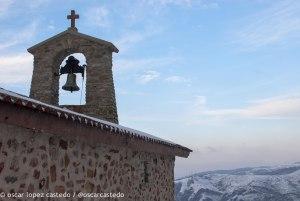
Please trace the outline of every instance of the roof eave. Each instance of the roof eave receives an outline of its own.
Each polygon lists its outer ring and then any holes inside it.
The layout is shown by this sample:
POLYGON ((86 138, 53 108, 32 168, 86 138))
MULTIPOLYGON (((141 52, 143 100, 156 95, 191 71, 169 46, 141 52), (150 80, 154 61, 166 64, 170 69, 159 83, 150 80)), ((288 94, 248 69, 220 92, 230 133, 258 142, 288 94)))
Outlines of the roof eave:
MULTIPOLYGON (((98 119, 82 114, 69 110, 46 104, 19 94, 5 90, 0 87, 0 102, 10 104, 15 107, 28 109, 42 114, 47 114, 54 117, 63 120, 76 122, 84 126, 89 125, 88 127, 98 128, 109 132, 117 134, 119 136, 127 136, 130 138, 144 141, 146 143, 141 147, 146 146, 152 144, 158 144, 161 146, 168 147, 166 150, 169 155, 172 155, 187 158, 192 150, 188 149, 188 148, 172 142, 163 140, 151 135, 134 130, 123 126, 117 125, 113 123, 98 119)), ((19 118, 19 116, 15 116, 15 118, 19 118)), ((152 151, 152 148, 147 149, 152 151)), ((36 120, 39 121, 40 119, 36 120)))
MULTIPOLYGON (((101 129, 94 126, 89 126, 83 125, 77 122, 72 122, 68 119, 63 118, 63 114, 60 119, 54 115, 44 112, 39 111, 40 108, 37 105, 35 109, 28 108, 21 105, 17 105, 19 101, 14 102, 16 103, 2 101, 0 100, 0 123, 4 123, 14 125, 25 128, 33 129, 42 133, 46 133, 55 134, 59 133, 63 136, 76 136, 80 138, 85 139, 91 143, 98 143, 98 142, 115 146, 124 146, 129 148, 133 150, 137 150, 171 156, 175 156, 187 158, 190 152, 189 152, 178 147, 165 146, 162 144, 144 141, 144 140, 125 135, 115 135, 110 131, 105 129, 101 129), (52 126, 55 124, 57 126, 52 126)), ((48 108, 43 108, 46 110, 48 108)))

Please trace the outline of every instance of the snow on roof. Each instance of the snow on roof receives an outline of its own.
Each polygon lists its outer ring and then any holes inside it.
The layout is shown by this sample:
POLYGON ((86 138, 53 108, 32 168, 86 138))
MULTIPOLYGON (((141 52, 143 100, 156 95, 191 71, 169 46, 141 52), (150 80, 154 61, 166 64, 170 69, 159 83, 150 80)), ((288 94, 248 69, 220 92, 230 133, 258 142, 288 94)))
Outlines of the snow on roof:
POLYGON ((187 148, 167 140, 165 140, 147 133, 136 130, 103 120, 79 113, 73 111, 66 108, 63 108, 41 102, 23 95, 0 88, 0 101, 4 102, 8 102, 12 104, 18 104, 24 107, 28 107, 33 109, 37 109, 50 114, 54 114, 59 117, 73 120, 73 121, 77 120, 81 123, 87 124, 91 126, 99 127, 102 129, 111 131, 116 133, 123 134, 142 139, 146 141, 159 143, 165 145, 182 149, 191 152, 191 150, 187 148))

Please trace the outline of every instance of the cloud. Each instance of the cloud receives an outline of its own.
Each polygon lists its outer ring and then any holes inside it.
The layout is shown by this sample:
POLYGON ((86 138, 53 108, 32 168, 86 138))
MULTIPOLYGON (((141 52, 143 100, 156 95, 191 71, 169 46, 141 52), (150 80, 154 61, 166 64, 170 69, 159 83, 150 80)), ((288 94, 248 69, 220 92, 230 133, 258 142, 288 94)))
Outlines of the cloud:
POLYGON ((122 34, 120 38, 115 41, 117 42, 115 42, 118 48, 120 49, 121 53, 123 53, 134 47, 138 44, 160 33, 164 30, 163 29, 159 27, 155 27, 155 28, 149 25, 142 31, 136 31, 132 30, 126 31, 122 34))
POLYGON ((48 25, 47 26, 48 29, 51 30, 51 31, 56 29, 56 28, 55 24, 53 20, 50 20, 48 25))
POLYGON ((170 76, 165 79, 166 82, 173 83, 184 83, 189 82, 189 79, 185 78, 181 76, 173 75, 174 76, 170 76))
POLYGON ((29 7, 33 9, 39 8, 41 6, 45 5, 51 1, 49 0, 35 0, 33 1, 31 0, 25 3, 28 4, 29 7))
POLYGON ((0 16, 5 14, 8 10, 11 5, 14 1, 12 0, 0 0, 0 16))
POLYGON ((232 42, 239 45, 240 45, 247 50, 251 50, 259 48, 264 46, 276 44, 287 40, 291 38, 298 38, 300 33, 300 1, 289 0, 285 1, 278 1, 271 6, 265 10, 255 15, 245 19, 240 22, 237 27, 238 31, 234 33, 234 37, 237 39, 232 42))
POLYGON ((156 71, 150 70, 148 71, 146 71, 142 76, 141 74, 138 78, 138 82, 144 84, 145 84, 151 81, 158 79, 160 77, 160 73, 156 71))
POLYGON ((27 54, 19 54, 3 56, 0 57, 0 84, 16 84, 25 83, 29 81, 30 81, 33 67, 33 57, 29 54, 25 53, 27 54))
POLYGON ((210 171, 216 169, 229 169, 253 166, 271 165, 288 163, 292 163, 299 160, 299 137, 294 135, 294 140, 291 140, 287 137, 274 138, 267 140, 260 139, 260 143, 253 142, 253 141, 245 143, 233 139, 230 143, 218 142, 212 142, 213 146, 199 145, 196 148, 189 146, 193 151, 189 157, 189 160, 181 158, 176 158, 175 173, 175 177, 179 177, 202 171, 210 171))
POLYGON ((168 66, 172 64, 176 63, 182 58, 170 56, 164 56, 166 57, 154 58, 150 58, 130 59, 117 59, 114 66, 117 71, 132 70, 134 69, 155 68, 161 67, 168 66))
POLYGON ((24 13, 25 8, 27 12, 28 9, 31 10, 31 11, 39 8, 46 5, 51 1, 49 0, 25 0, 21 1, 13 0, 0 0, 0 17, 3 16, 7 17, 9 15, 13 13, 13 15, 18 14, 21 18, 24 14, 24 13))
POLYGON ((168 5, 175 5, 188 6, 193 5, 191 4, 195 1, 191 0, 151 0, 149 1, 145 1, 148 2, 150 4, 157 4, 165 6, 168 5))
POLYGON ((37 28, 37 24, 36 22, 32 22, 32 23, 24 27, 22 30, 14 31, 9 30, 0 34, 1 38, 3 38, 5 39, 1 41, 0 46, 0 50, 2 50, 25 42, 33 38, 36 34, 37 28))
POLYGON ((194 104, 194 108, 196 108, 198 115, 209 117, 225 119, 228 118, 245 118, 268 119, 272 119, 295 118, 300 118, 300 95, 290 95, 288 96, 276 97, 272 97, 272 98, 253 101, 247 105, 243 107, 239 108, 233 108, 213 109, 208 107, 207 102, 205 97, 201 96, 197 96, 194 104))
POLYGON ((207 9, 210 8, 215 8, 219 7, 218 2, 214 0, 146 0, 148 1, 143 1, 145 2, 152 5, 161 6, 168 6, 172 5, 181 6, 189 6, 187 7, 197 6, 201 8, 207 9))
POLYGON ((194 104, 194 106, 196 109, 201 111, 202 110, 206 108, 207 100, 205 96, 198 96, 200 95, 196 96, 194 104))
MULTIPOLYGON (((169 13, 169 7, 177 7, 181 9, 191 9, 191 8, 200 10, 207 9, 213 9, 219 7, 218 0, 141 0, 139 1, 134 1, 134 3, 131 1, 122 1, 122 16, 121 16, 124 20, 125 24, 129 26, 139 24, 137 23, 143 24, 151 22, 157 24, 162 22, 161 17, 167 19, 165 15, 169 13)), ((119 6, 114 6, 117 7, 119 6)))
POLYGON ((97 6, 99 7, 93 7, 88 9, 86 13, 86 17, 88 22, 101 28, 110 26, 111 23, 109 17, 109 10, 102 6, 97 6))

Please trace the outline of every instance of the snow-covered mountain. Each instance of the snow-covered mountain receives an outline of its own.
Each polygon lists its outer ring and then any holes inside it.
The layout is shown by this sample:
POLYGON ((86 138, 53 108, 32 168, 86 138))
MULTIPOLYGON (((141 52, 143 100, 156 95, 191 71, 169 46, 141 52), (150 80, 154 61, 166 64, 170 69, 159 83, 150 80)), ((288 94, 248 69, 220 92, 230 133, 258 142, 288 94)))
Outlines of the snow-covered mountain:
POLYGON ((198 173, 175 181, 175 187, 176 201, 300 201, 300 163, 297 163, 290 165, 268 167, 246 168, 231 170, 223 170, 198 173))

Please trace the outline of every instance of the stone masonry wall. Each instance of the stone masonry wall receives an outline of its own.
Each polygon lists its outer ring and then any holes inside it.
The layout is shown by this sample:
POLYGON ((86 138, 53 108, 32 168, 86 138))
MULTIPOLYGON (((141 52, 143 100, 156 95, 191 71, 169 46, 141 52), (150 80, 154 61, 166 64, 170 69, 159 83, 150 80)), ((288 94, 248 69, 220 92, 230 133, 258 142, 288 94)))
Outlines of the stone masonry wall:
MULTIPOLYGON (((119 200, 130 201, 173 201, 174 157, 135 151, 125 148, 116 147, 99 143, 90 144, 87 140, 75 136, 69 137, 59 134, 51 134, 0 123, 0 192, 29 192, 33 193, 44 192, 58 193, 70 192, 73 196, 73 192, 124 193, 125 198, 119 200), (145 180, 145 172, 148 174, 147 183, 145 180), (145 164, 147 164, 147 171, 145 171, 145 164)), ((108 199, 76 198, 53 198, 49 199, 41 198, 35 200, 118 200, 116 198, 108 199)), ((0 200, 9 200, 4 198, 0 198, 0 200)), ((21 200, 34 200, 23 198, 21 200)))
POLYGON ((52 105, 58 105, 59 95, 59 76, 54 75, 59 73, 59 69, 62 62, 68 55, 75 53, 82 53, 86 58, 87 65, 86 74, 86 105, 82 106, 82 110, 79 105, 74 108, 80 110, 85 111, 86 114, 109 121, 114 123, 118 123, 118 119, 112 68, 112 51, 105 43, 101 44, 92 41, 86 38, 68 33, 65 34, 54 39, 39 47, 34 52, 30 52, 34 55, 34 66, 31 84, 30 97, 52 105))

